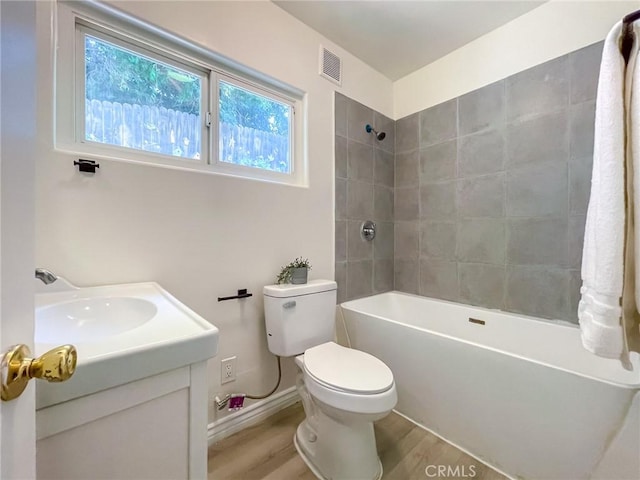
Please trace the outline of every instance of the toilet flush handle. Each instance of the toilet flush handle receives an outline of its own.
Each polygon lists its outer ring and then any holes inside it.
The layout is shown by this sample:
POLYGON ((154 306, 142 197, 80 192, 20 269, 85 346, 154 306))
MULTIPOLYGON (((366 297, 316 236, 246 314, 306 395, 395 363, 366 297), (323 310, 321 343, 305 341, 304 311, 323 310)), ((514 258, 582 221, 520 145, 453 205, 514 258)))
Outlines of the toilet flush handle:
POLYGON ((285 309, 290 309, 296 306, 296 301, 290 301, 285 303, 284 302, 283 307, 285 309))

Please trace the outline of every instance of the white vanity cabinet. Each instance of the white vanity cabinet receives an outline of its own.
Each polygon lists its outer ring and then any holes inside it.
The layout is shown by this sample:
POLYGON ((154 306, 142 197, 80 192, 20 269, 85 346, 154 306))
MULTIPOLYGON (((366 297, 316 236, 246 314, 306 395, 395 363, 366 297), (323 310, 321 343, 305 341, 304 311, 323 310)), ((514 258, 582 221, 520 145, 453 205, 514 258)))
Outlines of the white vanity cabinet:
POLYGON ((207 479, 207 401, 208 389, 206 361, 217 353, 218 330, 154 283, 75 289, 36 296, 36 353, 44 352, 67 331, 77 349, 78 361, 75 373, 67 382, 55 384, 40 382, 36 385, 36 455, 37 479, 89 480, 94 479, 124 480, 163 479, 207 479), (113 321, 120 321, 120 315, 129 316, 121 305, 141 305, 142 300, 155 306, 157 311, 128 328, 118 327, 120 331, 104 335, 105 331, 114 332, 113 321), (61 317, 65 327, 57 330, 53 325, 61 317), (104 322, 112 322, 107 328, 104 322))
POLYGON ((36 446, 37 478, 41 480, 56 479, 72 480, 107 479, 205 479, 207 470, 207 403, 206 362, 180 368, 40 409, 36 413, 37 442, 36 446))

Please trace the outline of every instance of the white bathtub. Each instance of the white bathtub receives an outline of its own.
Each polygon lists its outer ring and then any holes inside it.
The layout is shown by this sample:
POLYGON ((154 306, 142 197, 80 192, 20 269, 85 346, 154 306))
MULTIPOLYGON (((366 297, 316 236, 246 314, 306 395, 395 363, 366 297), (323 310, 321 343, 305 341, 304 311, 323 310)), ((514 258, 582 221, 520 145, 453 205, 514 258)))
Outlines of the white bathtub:
POLYGON ((578 327, 497 311, 473 307, 396 292, 390 292, 341 304, 342 317, 352 346, 375 355, 386 363, 394 373, 399 399, 396 410, 441 437, 511 477, 531 479, 562 479, 605 478, 610 479, 640 479, 640 359, 636 353, 632 358, 633 371, 624 370, 619 361, 596 357, 582 348, 578 327), (476 319, 486 323, 473 323, 468 319, 476 319))

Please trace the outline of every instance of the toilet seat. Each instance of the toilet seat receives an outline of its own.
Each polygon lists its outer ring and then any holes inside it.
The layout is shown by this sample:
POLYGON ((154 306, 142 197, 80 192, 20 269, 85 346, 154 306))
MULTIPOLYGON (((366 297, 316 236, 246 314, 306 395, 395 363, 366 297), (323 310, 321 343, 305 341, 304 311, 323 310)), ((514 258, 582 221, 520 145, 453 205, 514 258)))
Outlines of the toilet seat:
POLYGON ((310 394, 318 400, 335 408, 356 413, 375 414, 390 411, 395 405, 397 401, 397 395, 395 385, 391 371, 382 361, 364 352, 343 347, 332 342, 328 342, 307 350, 304 354, 296 358, 304 373, 305 384, 310 394))
POLYGON ((344 347, 333 342, 327 342, 306 350, 304 356, 304 366, 307 373, 320 383, 332 389, 340 391, 364 395, 386 392, 393 384, 393 375, 390 369, 379 359, 367 353, 354 349, 344 347))

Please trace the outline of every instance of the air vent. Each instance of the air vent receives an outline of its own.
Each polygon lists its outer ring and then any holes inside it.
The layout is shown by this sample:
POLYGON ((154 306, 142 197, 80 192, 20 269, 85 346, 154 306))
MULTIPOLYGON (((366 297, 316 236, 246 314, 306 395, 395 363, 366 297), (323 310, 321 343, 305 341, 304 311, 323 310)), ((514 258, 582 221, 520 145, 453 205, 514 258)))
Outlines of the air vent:
POLYGON ((341 86, 342 74, 342 62, 340 57, 328 50, 322 46, 320 46, 320 75, 333 82, 341 86))

